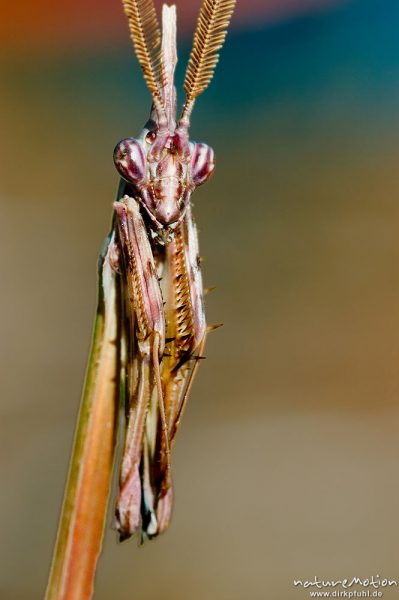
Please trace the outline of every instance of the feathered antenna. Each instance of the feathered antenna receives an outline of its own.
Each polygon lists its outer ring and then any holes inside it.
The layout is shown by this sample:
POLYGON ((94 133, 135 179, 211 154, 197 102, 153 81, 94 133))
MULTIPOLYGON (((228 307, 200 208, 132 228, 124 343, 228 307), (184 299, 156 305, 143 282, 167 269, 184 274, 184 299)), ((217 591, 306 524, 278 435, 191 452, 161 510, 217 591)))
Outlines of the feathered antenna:
POLYGON ((163 83, 162 53, 161 44, 161 33, 153 0, 122 0, 124 11, 128 18, 130 32, 136 55, 140 64, 148 87, 152 95, 155 107, 159 118, 164 115, 165 111, 161 90, 163 83))
POLYGON ((236 0, 204 0, 200 11, 194 36, 193 45, 188 64, 184 84, 184 89, 186 93, 186 100, 180 120, 181 125, 188 122, 195 100, 208 86, 212 78, 219 59, 219 51, 223 45, 234 9, 236 0))

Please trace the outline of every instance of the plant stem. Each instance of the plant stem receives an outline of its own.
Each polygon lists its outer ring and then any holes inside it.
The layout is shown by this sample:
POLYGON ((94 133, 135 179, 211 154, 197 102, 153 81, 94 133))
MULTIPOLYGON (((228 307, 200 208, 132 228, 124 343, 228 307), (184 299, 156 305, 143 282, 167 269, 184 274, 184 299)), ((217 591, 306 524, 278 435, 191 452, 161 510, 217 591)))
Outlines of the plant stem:
POLYGON ((105 255, 100 260, 98 303, 91 349, 82 400, 78 418, 69 471, 45 600, 90 600, 93 595, 96 566, 101 548, 114 460, 118 417, 119 351, 117 340, 118 319, 116 274, 110 264, 111 241, 107 247, 105 255))

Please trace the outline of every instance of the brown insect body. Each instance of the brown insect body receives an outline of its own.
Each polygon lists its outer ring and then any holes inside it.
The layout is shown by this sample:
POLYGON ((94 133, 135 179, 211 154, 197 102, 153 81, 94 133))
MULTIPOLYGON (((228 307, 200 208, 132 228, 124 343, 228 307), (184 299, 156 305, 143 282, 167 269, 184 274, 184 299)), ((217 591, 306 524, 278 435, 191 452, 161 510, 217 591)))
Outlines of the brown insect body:
POLYGON ((116 506, 116 526, 123 540, 141 529, 143 536, 153 537, 166 529, 170 521, 173 496, 170 463, 170 452, 193 378, 204 348, 206 327, 197 233, 190 202, 192 192, 209 178, 214 168, 213 150, 207 144, 190 142, 188 133, 189 119, 195 98, 209 83, 234 5, 233 0, 206 0, 201 10, 198 27, 185 81, 187 99, 180 118, 176 123, 176 92, 174 86, 174 71, 177 60, 175 8, 164 5, 162 37, 158 28, 155 10, 150 0, 125 0, 124 5, 137 55, 153 99, 150 119, 137 139, 127 138, 118 143, 114 152, 115 165, 123 180, 115 207, 115 254, 120 285, 121 347, 122 372, 126 378, 121 385, 126 391, 126 427, 124 447, 120 470, 120 483, 116 506))

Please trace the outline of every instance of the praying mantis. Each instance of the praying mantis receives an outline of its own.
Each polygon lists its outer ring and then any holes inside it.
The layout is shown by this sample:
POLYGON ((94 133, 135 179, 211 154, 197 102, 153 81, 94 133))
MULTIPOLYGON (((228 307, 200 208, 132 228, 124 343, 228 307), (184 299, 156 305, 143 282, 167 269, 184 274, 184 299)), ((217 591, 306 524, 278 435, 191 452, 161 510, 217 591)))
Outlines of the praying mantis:
POLYGON ((196 98, 207 88, 212 78, 235 6, 235 0, 203 0, 184 81, 186 97, 181 115, 177 118, 174 74, 177 61, 176 46, 176 6, 163 6, 161 32, 153 0, 123 0, 134 48, 152 99, 151 115, 137 139, 129 137, 119 142, 114 151, 114 164, 121 178, 114 209, 112 228, 100 254, 98 304, 91 352, 46 600, 91 599, 96 562, 100 551, 114 461, 119 408, 122 399, 125 417, 124 441, 119 471, 119 486, 115 504, 114 523, 122 541, 139 532, 142 538, 152 538, 164 532, 170 523, 173 498, 170 456, 196 370, 202 357, 207 332, 214 327, 206 325, 197 232, 190 201, 195 188, 205 183, 214 171, 214 152, 207 144, 189 141, 190 118, 196 98))

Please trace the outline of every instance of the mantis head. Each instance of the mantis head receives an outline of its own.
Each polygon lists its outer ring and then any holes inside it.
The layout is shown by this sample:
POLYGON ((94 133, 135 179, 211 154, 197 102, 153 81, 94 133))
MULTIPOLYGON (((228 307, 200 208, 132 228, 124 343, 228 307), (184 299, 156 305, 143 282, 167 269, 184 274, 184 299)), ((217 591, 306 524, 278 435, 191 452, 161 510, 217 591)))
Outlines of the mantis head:
POLYGON ((236 0, 205 0, 200 12, 184 83, 186 100, 180 117, 176 123, 176 93, 174 85, 174 73, 177 60, 176 49, 176 8, 164 5, 162 36, 158 24, 156 12, 152 0, 124 0, 124 7, 128 18, 133 44, 153 101, 150 118, 139 138, 126 138, 119 142, 114 151, 114 163, 121 177, 131 186, 132 192, 141 205, 155 234, 162 240, 168 239, 172 231, 182 220, 194 189, 208 180, 214 169, 214 154, 212 148, 203 143, 190 142, 189 137, 190 118, 196 97, 204 91, 209 84, 219 57, 218 52, 223 44, 236 0))
POLYGON ((167 228, 173 229, 182 219, 194 188, 206 182, 214 168, 214 152, 208 145, 201 143, 189 143, 188 148, 189 152, 187 157, 182 155, 176 146, 173 134, 167 137, 159 156, 154 157, 152 150, 154 145, 157 141, 157 131, 150 131, 141 139, 128 138, 119 142, 114 151, 114 162, 119 173, 134 189, 140 202, 148 215, 151 223, 156 230, 167 228))

